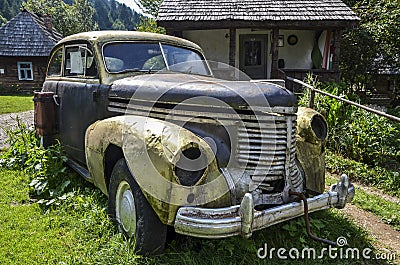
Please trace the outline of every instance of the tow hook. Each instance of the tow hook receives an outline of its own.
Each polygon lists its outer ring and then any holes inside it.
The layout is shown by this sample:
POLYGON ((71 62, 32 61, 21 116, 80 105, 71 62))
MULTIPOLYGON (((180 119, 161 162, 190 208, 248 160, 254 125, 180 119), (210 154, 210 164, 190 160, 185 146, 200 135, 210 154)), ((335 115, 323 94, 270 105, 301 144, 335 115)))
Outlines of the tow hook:
POLYGON ((327 239, 320 238, 312 234, 311 230, 310 223, 308 208, 307 198, 305 197, 305 193, 301 193, 292 191, 289 191, 289 194, 292 195, 297 196, 299 200, 303 201, 304 211, 304 218, 306 226, 306 230, 309 237, 313 240, 318 242, 325 243, 332 246, 337 246, 337 243, 329 240, 327 239))

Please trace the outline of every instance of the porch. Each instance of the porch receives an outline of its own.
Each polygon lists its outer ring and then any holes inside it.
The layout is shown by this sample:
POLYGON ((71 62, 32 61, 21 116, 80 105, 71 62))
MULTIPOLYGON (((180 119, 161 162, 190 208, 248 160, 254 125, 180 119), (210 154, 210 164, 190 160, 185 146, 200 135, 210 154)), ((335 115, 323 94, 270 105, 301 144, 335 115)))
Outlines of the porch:
POLYGON ((316 77, 318 81, 323 82, 340 82, 340 72, 337 70, 314 69, 313 69, 278 69, 277 79, 282 79, 286 81, 286 87, 291 91, 295 93, 299 93, 303 92, 302 86, 285 78, 287 77, 291 77, 295 79, 301 80, 305 80, 310 73, 315 77, 316 77))
MULTIPOLYGON (((223 2, 206 0, 190 1, 184 1, 164 0, 160 7, 157 19, 158 25, 166 28, 167 34, 185 38, 199 44, 209 60, 221 62, 240 69, 252 79, 275 79, 290 76, 302 79, 310 72, 318 75, 320 81, 339 80, 340 39, 342 30, 356 26, 360 20, 352 10, 342 1, 327 2, 322 0, 292 1, 279 0, 275 1, 248 0, 223 2)), ((289 87, 296 89, 295 85, 288 83, 289 87)))

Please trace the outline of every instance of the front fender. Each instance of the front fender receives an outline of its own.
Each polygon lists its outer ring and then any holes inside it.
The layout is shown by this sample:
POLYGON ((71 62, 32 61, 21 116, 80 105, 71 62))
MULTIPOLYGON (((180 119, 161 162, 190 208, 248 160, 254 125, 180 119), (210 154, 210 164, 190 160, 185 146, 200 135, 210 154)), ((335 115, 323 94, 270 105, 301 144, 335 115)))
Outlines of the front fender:
POLYGON ((142 190, 145 196, 163 223, 168 224, 173 224, 178 208, 183 205, 204 205, 210 202, 217 200, 224 204, 231 199, 227 197, 228 186, 225 179, 220 176, 214 153, 206 142, 191 132, 181 127, 171 123, 151 118, 129 115, 109 118, 95 123, 86 130, 85 144, 87 165, 95 184, 107 195, 107 189, 105 171, 105 154, 108 146, 112 144, 122 148, 125 159, 132 174, 142 190), (199 148, 209 161, 207 169, 204 174, 195 186, 181 186, 174 172, 174 166, 180 153, 190 147, 199 148), (215 187, 210 190, 210 186, 215 187), (212 185, 203 185, 212 183, 212 185))
POLYGON ((306 188, 319 193, 323 193, 325 188, 325 147, 328 129, 327 124, 323 116, 316 111, 309 108, 299 107, 297 114, 297 124, 296 147, 296 156, 305 174, 306 182, 306 188), (319 128, 324 127, 326 128, 319 128))

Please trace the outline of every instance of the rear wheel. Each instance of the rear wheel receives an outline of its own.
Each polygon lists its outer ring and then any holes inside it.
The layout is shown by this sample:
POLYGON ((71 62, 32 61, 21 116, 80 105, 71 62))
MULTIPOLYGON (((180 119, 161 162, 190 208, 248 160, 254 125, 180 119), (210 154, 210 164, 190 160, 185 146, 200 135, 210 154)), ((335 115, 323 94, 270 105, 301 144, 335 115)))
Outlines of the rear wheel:
POLYGON ((144 196, 140 188, 131 174, 123 157, 115 165, 112 172, 109 187, 108 209, 110 218, 117 224, 121 233, 125 236, 127 240, 132 241, 135 250, 138 254, 147 255, 154 255, 162 252, 164 248, 167 234, 167 226, 162 223, 144 196))

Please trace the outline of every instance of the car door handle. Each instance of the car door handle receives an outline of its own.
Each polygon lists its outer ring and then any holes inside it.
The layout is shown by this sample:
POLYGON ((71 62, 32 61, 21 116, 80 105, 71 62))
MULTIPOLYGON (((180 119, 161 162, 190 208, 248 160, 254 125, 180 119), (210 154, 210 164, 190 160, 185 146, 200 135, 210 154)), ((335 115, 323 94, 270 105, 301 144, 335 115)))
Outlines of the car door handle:
POLYGON ((56 106, 60 106, 59 100, 60 100, 59 96, 57 95, 53 95, 53 100, 56 106))

